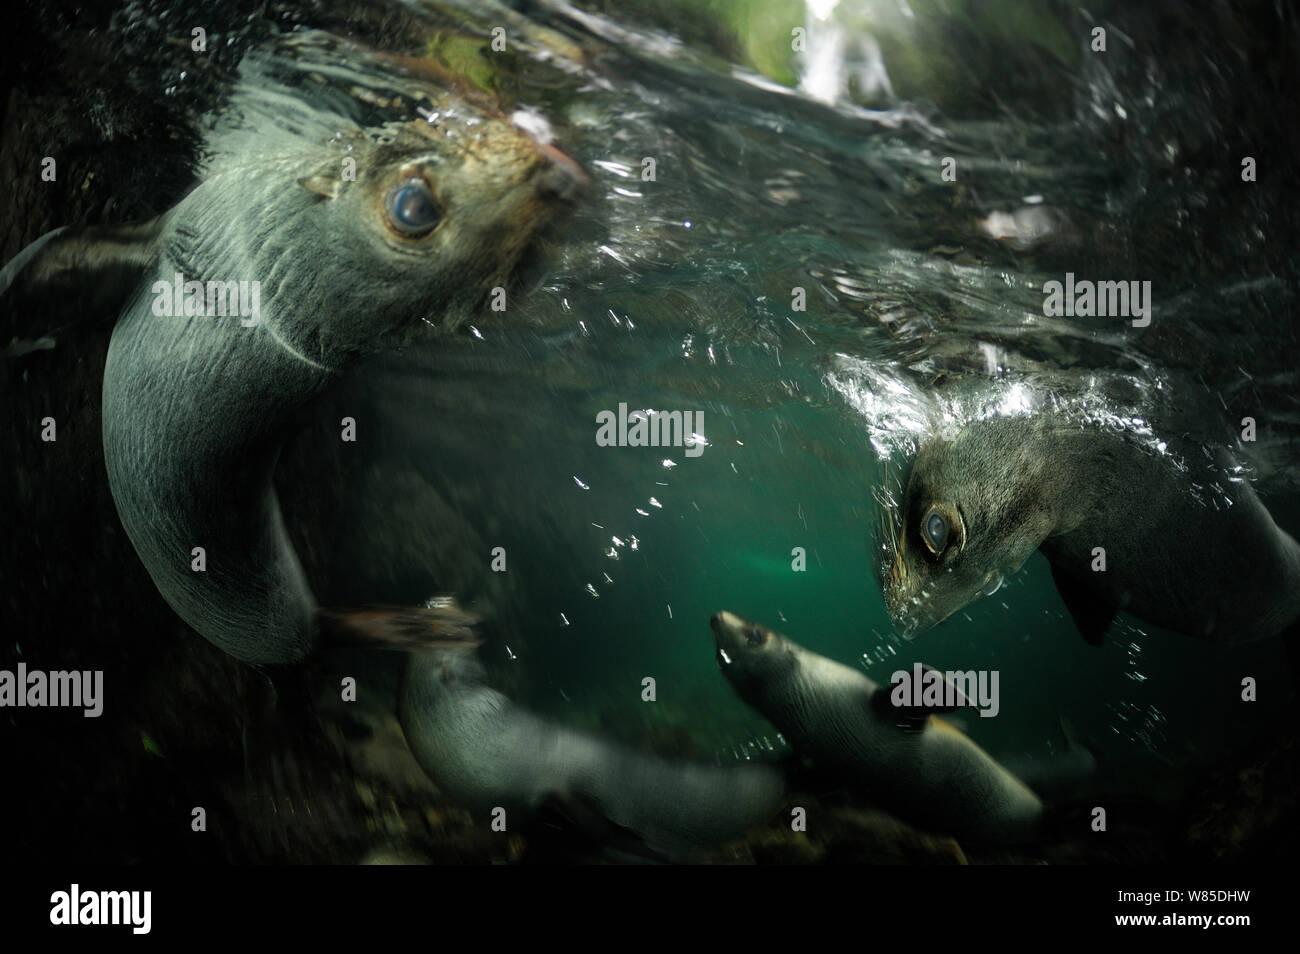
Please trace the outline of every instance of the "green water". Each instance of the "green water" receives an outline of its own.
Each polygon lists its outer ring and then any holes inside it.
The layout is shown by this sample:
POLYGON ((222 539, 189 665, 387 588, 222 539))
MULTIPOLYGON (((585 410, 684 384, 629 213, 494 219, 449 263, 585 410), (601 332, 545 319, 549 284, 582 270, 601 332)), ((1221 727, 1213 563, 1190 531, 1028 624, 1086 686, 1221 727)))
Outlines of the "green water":
MULTIPOLYGON (((1229 649, 1160 630, 1121 614, 1101 649, 1083 644, 1038 555, 999 591, 909 642, 894 634, 875 575, 881 461, 902 465, 930 424, 952 422, 1029 389, 1087 391, 1102 413, 1221 440, 1243 411, 1277 421, 1253 460, 1263 492, 1285 526, 1296 505, 1284 423, 1295 392, 1293 287, 1260 258, 1245 221, 1269 203, 1265 192, 1226 197, 1186 182, 1148 144, 1181 145, 1166 116, 1197 93, 1125 83, 1144 63, 1131 51, 1052 79, 1075 91, 1075 107, 958 118, 908 106, 880 113, 821 105, 745 82, 709 58, 658 52, 634 28, 583 66, 528 61, 509 81, 510 96, 552 118, 560 144, 591 173, 591 196, 554 248, 549 277, 525 300, 366 379, 389 409, 382 454, 420 472, 470 529, 429 537, 427 548, 471 592, 485 591, 487 653, 514 696, 557 719, 647 745, 728 759, 780 753, 775 730, 738 701, 715 667, 708 616, 731 608, 882 681, 919 660, 941 669, 999 671, 1002 709, 996 718, 958 717, 967 732, 996 755, 1048 760, 1065 745, 1064 722, 1098 754, 1108 773, 1151 789, 1261 734, 1288 702, 1279 691, 1248 707, 1239 702, 1241 678, 1284 671, 1276 641, 1229 649), (1081 276, 1152 280, 1157 322, 1145 335, 1120 322, 1044 318, 1041 285, 1072 270, 1081 276), (596 414, 619 406, 703 412, 708 447, 694 459, 679 449, 597 447, 596 414), (1024 251, 993 240, 981 222, 1029 205, 1060 213, 1057 240, 1024 251), (508 570, 491 580, 491 548, 507 550, 508 570), (940 176, 943 157, 957 158, 957 182, 940 176), (644 678, 655 679, 656 701, 642 700, 644 678), (806 569, 793 568, 793 548, 805 548, 806 569), (644 158, 655 159, 655 179, 643 178, 644 158)), ((592 38, 565 16, 535 11, 539 23, 586 43, 592 38)), ((390 594, 418 600, 446 579, 431 573, 390 594)))
POLYGON ((709 431, 711 447, 665 474, 653 449, 603 450, 636 476, 605 488, 601 468, 581 472, 589 492, 556 477, 554 492, 573 513, 572 524, 550 530, 536 550, 529 540, 511 554, 531 609, 511 665, 524 669, 530 704, 579 725, 595 725, 630 736, 687 724, 700 750, 735 756, 775 742, 773 730, 738 701, 717 670, 707 618, 725 608, 767 623, 821 654, 861 668, 879 683, 918 660, 942 669, 997 669, 1001 680, 1001 711, 995 719, 963 718, 964 727, 997 754, 1046 757, 1064 742, 1059 720, 1067 719, 1087 742, 1135 774, 1212 758, 1225 746, 1245 743, 1285 701, 1265 700, 1258 725, 1240 725, 1235 676, 1272 672, 1286 664, 1278 646, 1266 644, 1228 650, 1121 617, 1101 649, 1083 643, 1053 586, 1046 561, 1037 556, 999 591, 910 642, 894 634, 872 572, 874 467, 870 449, 841 412, 800 408, 775 412, 735 412, 709 431), (634 552, 623 546, 616 561, 605 555, 614 536, 638 542, 634 552), (656 679, 657 702, 642 701, 642 678, 656 679), (793 569, 793 547, 805 548, 806 570, 793 569))

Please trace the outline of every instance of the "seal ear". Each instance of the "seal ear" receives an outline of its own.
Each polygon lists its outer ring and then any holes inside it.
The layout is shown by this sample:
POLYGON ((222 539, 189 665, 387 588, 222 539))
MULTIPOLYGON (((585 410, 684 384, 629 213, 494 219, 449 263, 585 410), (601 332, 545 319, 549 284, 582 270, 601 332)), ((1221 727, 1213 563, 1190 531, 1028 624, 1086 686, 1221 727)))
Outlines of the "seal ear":
POLYGON ((304 177, 297 180, 299 185, 325 199, 332 199, 336 198, 341 187, 341 179, 331 165, 310 176, 304 177))

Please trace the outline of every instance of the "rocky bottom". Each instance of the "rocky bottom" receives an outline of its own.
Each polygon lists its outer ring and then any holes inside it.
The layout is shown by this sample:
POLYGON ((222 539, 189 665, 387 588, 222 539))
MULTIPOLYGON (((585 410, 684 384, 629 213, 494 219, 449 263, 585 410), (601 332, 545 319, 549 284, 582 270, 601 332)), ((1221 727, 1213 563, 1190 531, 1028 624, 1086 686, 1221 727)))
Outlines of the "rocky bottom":
MULTIPOLYGON (((5 752, 28 771, 26 784, 7 787, 14 824, 6 841, 12 860, 64 859, 95 863, 317 863, 540 864, 647 860, 610 854, 579 836, 542 822, 520 832, 499 833, 438 793, 410 756, 386 695, 362 679, 358 703, 339 702, 339 669, 267 674, 237 663, 174 624, 118 648, 136 676, 107 706, 101 719, 82 719, 80 712, 27 711, 0 727, 5 752), (194 808, 206 813, 206 831, 193 831, 194 808)), ((1290 859, 1296 853, 1300 754, 1292 726, 1280 726, 1274 737, 1187 782, 1183 799, 1157 804, 1130 797, 1108 804, 1108 832, 1091 832, 1085 810, 1062 819, 1041 843, 1015 847, 974 845, 914 828, 844 792, 795 793, 789 803, 807 809, 807 832, 793 832, 786 812, 734 842, 687 860, 715 864, 1053 864, 1240 863, 1290 859)), ((63 666, 88 666, 70 657, 63 666)))

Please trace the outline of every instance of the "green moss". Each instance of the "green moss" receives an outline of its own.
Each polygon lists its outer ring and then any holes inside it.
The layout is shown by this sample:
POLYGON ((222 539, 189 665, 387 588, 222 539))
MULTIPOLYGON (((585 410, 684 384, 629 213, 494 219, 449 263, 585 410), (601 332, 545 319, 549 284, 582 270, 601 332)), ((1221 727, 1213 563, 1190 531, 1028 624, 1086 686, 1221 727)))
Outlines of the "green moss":
POLYGON ((426 54, 461 79, 485 92, 496 93, 501 92, 503 74, 511 72, 515 65, 516 54, 510 51, 492 51, 489 40, 482 37, 451 31, 438 31, 431 36, 426 45, 426 54))

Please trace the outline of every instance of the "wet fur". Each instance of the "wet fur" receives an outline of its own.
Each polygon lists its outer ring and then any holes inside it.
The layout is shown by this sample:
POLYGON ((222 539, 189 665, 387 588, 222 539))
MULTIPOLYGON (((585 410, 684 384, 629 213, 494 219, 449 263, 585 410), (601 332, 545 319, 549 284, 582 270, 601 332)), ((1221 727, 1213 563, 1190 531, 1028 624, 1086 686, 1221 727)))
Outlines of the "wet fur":
POLYGON ((773 816, 785 794, 782 776, 774 767, 760 765, 716 766, 673 761, 645 755, 545 720, 522 708, 486 684, 482 666, 470 651, 432 651, 412 654, 399 691, 399 717, 411 749, 424 770, 442 792, 478 814, 485 826, 492 808, 505 807, 509 829, 513 831, 552 805, 582 805, 586 816, 603 818, 609 826, 638 837, 652 853, 673 858, 726 841, 773 816))

